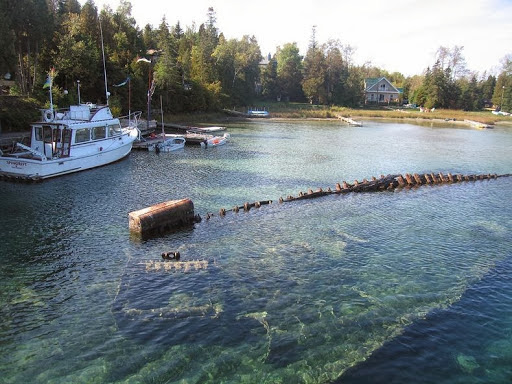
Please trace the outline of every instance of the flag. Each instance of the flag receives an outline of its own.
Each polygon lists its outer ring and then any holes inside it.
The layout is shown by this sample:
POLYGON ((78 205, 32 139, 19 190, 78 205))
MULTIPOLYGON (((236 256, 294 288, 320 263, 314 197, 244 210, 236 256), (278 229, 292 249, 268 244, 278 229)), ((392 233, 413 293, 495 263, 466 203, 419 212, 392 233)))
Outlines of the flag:
POLYGON ((46 81, 43 86, 43 89, 48 88, 51 86, 52 81, 50 77, 51 76, 48 76, 46 81))
POLYGON ((141 61, 148 63, 152 63, 150 62, 152 61, 145 58, 140 58, 136 61, 138 62, 142 62, 141 61))
POLYGON ((46 81, 43 86, 43 89, 51 87, 56 74, 56 71, 54 67, 52 67, 48 73, 48 75, 46 81))
POLYGON ((129 76, 126 80, 119 84, 113 85, 115 87, 120 87, 125 85, 129 82, 127 81, 130 81, 130 77, 129 76))

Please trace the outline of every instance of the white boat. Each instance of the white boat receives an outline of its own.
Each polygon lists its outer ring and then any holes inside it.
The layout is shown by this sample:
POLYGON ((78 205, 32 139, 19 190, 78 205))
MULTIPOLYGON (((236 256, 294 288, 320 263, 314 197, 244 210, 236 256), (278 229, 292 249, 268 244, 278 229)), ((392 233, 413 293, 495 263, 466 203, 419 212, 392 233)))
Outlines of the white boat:
POLYGON ((257 110, 259 109, 253 110, 255 109, 249 109, 247 112, 247 116, 250 117, 267 118, 270 116, 269 111, 264 109, 262 110, 257 110))
POLYGON ((32 180, 40 180, 89 169, 105 165, 120 160, 130 153, 133 143, 138 137, 140 133, 137 128, 137 113, 130 117, 131 124, 125 127, 121 126, 119 118, 114 118, 108 106, 98 106, 90 103, 71 106, 67 109, 55 111, 50 109, 42 111, 42 120, 31 124, 30 146, 19 143, 15 144, 10 152, 0 151, 0 177, 5 178, 32 180))
POLYGON ((148 151, 161 152, 169 152, 181 149, 185 147, 186 139, 182 136, 175 136, 165 135, 166 139, 164 141, 153 143, 147 146, 148 151))
POLYGON ((215 136, 209 137, 206 141, 206 145, 207 147, 214 146, 218 146, 226 144, 226 143, 230 137, 231 136, 227 133, 226 133, 222 136, 215 136))
POLYGON ((503 111, 492 111, 492 114, 497 115, 509 116, 510 114, 510 113, 503 111))

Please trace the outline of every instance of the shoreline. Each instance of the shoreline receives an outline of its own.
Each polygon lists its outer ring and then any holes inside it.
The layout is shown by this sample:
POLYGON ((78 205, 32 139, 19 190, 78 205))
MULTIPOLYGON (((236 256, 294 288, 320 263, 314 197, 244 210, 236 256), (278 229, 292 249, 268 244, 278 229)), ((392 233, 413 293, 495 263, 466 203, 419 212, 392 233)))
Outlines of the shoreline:
MULTIPOLYGON (((422 125, 428 124, 445 125, 451 125, 463 127, 472 127, 472 125, 466 121, 454 119, 448 120, 440 118, 410 117, 383 117, 377 116, 373 117, 352 115, 350 117, 355 120, 368 121, 385 121, 397 123, 408 123, 413 122, 422 125)), ((340 124, 348 126, 350 124, 345 123, 336 117, 280 117, 258 118, 243 118, 229 117, 227 118, 211 118, 207 120, 212 123, 226 122, 249 121, 269 120, 272 121, 340 121, 340 124)), ((30 135, 30 130, 25 131, 7 132, 0 132, 0 141, 3 140, 14 139, 30 135)), ((508 121, 498 121, 491 125, 493 126, 508 127, 512 128, 512 120, 508 121)), ((191 126, 198 123, 187 122, 187 124, 180 120, 180 123, 173 122, 168 124, 181 124, 187 126, 191 126)), ((209 123, 201 123, 205 124, 209 123)))

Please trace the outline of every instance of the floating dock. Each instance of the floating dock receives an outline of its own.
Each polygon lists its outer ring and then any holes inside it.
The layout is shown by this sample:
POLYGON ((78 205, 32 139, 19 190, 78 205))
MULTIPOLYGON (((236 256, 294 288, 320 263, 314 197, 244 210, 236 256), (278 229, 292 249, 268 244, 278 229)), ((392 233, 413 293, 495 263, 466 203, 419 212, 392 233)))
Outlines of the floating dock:
POLYGON ((352 126, 361 126, 363 125, 362 122, 359 122, 354 120, 350 118, 339 115, 336 117, 342 121, 352 126))

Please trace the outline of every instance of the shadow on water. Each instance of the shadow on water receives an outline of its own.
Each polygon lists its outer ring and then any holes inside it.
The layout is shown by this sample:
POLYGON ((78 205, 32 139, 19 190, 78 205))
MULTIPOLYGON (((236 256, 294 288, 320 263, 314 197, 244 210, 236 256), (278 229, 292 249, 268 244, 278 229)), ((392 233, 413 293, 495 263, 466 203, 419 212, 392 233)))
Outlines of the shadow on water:
POLYGON ((503 260, 479 282, 468 289, 459 301, 447 309, 434 311, 423 320, 418 321, 405 329, 403 333, 377 350, 365 361, 349 369, 334 383, 338 384, 389 383, 435 383, 450 382, 479 383, 484 382, 501 383, 510 382, 512 371, 510 363, 512 359, 511 337, 512 331, 512 299, 509 282, 512 281, 512 256, 503 260))

